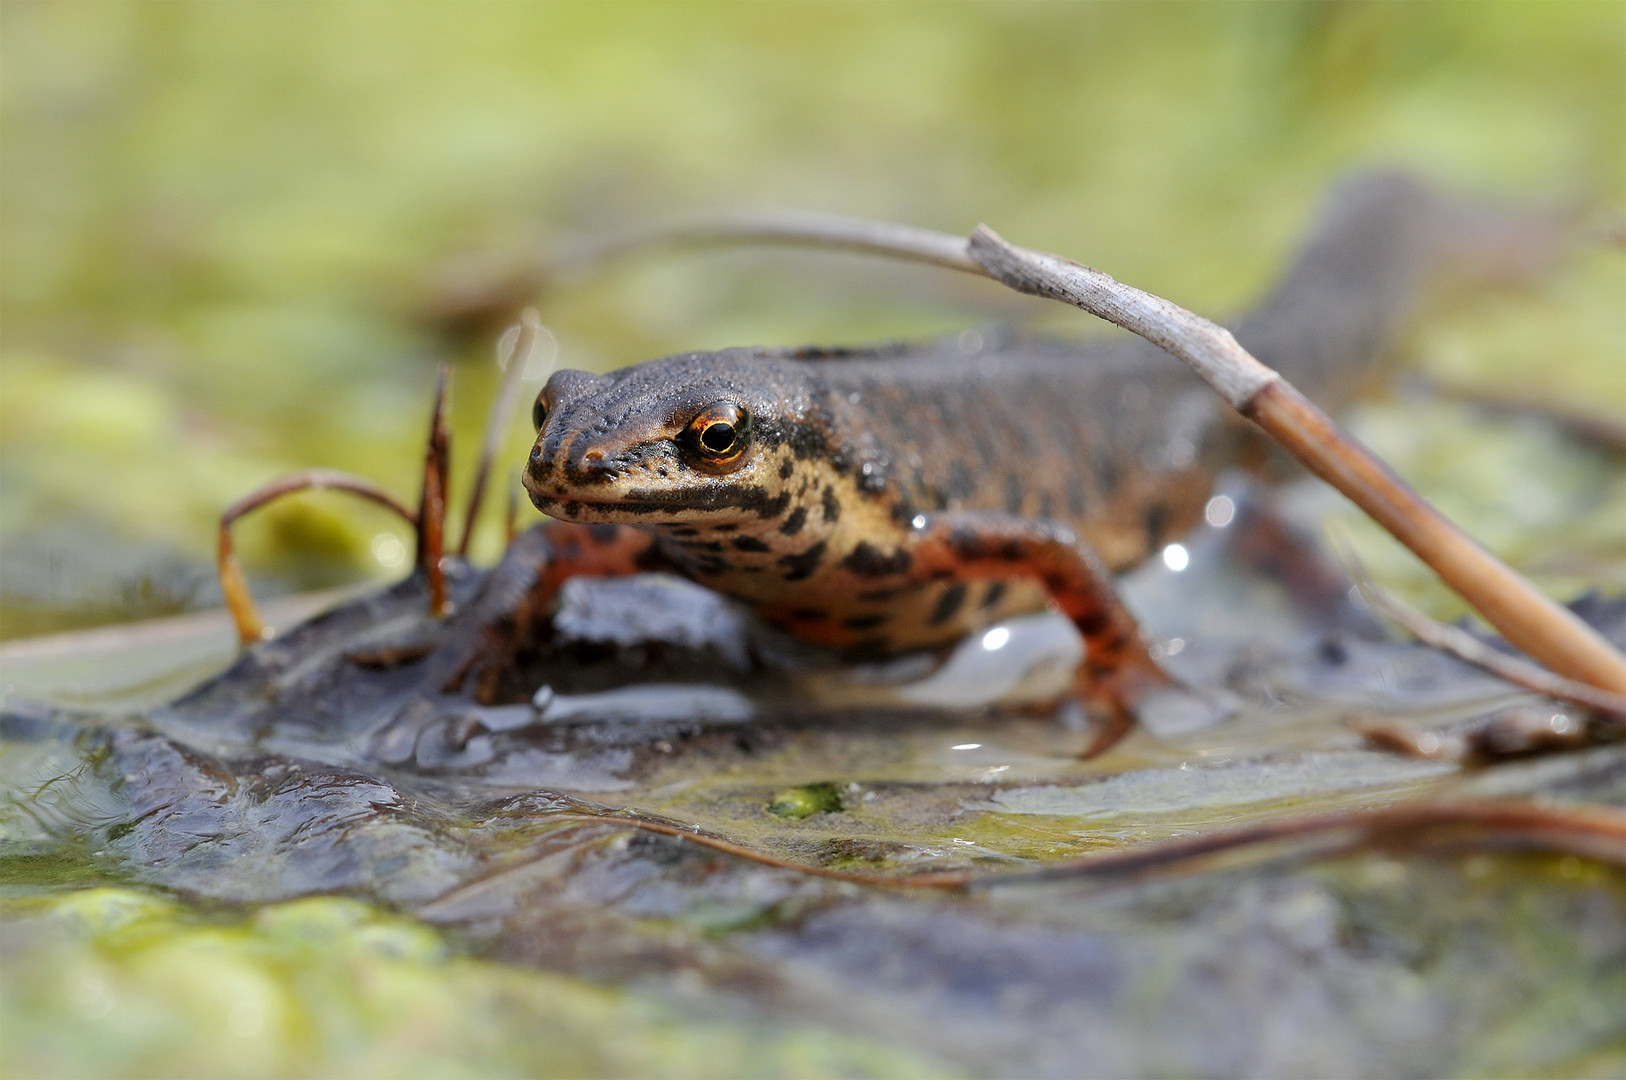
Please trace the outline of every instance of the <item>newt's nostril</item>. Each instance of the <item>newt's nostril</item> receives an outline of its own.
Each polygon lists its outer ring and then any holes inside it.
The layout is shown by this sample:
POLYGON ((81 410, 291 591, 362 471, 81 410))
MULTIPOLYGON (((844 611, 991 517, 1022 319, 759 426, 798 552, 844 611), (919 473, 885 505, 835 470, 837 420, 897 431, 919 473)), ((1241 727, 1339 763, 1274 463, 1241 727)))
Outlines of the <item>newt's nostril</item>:
POLYGON ((605 456, 604 452, 600 449, 595 448, 587 451, 583 456, 583 461, 591 463, 597 463, 602 462, 605 456))

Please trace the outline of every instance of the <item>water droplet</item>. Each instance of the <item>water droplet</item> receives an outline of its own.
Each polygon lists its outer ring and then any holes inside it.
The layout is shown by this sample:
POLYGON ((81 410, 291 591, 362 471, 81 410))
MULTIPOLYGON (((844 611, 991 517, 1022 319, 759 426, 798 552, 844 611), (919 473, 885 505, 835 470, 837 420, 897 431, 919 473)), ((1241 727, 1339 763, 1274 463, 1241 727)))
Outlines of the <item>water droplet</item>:
POLYGON ((1229 496, 1219 495, 1210 499, 1206 505, 1204 513, 1205 519, 1209 525, 1215 528, 1223 528, 1229 525, 1234 518, 1236 510, 1235 502, 1229 496))

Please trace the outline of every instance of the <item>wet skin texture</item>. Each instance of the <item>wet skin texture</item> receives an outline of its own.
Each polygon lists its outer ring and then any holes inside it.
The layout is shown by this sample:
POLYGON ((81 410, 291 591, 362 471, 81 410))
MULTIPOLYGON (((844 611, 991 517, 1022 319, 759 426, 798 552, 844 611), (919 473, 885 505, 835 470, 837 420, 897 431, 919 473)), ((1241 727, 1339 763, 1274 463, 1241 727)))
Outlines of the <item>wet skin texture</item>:
MULTIPOLYGON (((1075 621, 1090 647, 1079 689, 1097 688, 1128 671, 1152 671, 1137 632, 1112 591, 1110 573, 1133 566, 1196 522, 1217 470, 1263 456, 1263 445, 1180 363, 1144 341, 1082 346, 998 333, 971 332, 926 344, 850 350, 748 348, 670 356, 600 376, 578 371, 556 372, 537 401, 538 434, 524 482, 538 509, 565 522, 628 525, 671 568, 742 601, 798 637, 859 655, 882 655, 949 643, 997 619, 1052 603, 1075 621)), ((1336 407, 1393 336, 1427 271, 1450 258, 1478 258, 1510 242, 1483 216, 1465 212, 1404 177, 1368 176, 1344 184, 1280 286, 1255 312, 1234 325, 1240 342, 1325 406, 1336 407)), ((1132 697, 1127 685, 1107 689, 1112 698, 1132 697)))

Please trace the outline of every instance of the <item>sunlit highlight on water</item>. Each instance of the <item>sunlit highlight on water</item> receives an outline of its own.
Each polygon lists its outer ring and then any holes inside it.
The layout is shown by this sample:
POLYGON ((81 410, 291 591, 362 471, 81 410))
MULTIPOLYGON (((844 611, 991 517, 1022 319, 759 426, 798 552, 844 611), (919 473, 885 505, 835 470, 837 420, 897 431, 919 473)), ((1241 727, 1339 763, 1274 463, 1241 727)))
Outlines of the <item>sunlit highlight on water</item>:
POLYGON ((390 533, 381 533, 375 536, 371 544, 371 552, 380 565, 388 569, 398 569, 404 564, 406 557, 406 548, 399 538, 390 533))

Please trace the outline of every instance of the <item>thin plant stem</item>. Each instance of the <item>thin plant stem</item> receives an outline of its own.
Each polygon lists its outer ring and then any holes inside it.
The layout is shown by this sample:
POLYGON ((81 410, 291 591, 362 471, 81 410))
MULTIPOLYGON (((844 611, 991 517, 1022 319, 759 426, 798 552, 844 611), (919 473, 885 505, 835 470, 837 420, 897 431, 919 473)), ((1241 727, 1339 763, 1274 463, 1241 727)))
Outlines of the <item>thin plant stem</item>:
POLYGON ((370 481, 352 474, 330 469, 310 469, 286 475, 270 482, 233 503, 220 516, 217 537, 217 571, 222 591, 242 645, 247 646, 266 637, 266 628, 259 614, 234 549, 231 526, 245 515, 278 499, 297 492, 315 490, 343 491, 372 501, 392 511, 421 532, 418 515, 370 481))
POLYGON ((427 578, 431 614, 438 618, 448 613, 449 606, 443 561, 447 487, 448 483, 450 434, 446 419, 449 370, 443 363, 439 371, 425 455, 423 481, 418 518, 419 528, 417 559, 427 578))
POLYGON ((493 462, 507 430, 530 359, 542 328, 539 315, 534 308, 528 308, 522 313, 519 324, 509 332, 513 336, 507 343, 503 377, 488 414, 481 451, 473 483, 457 553, 462 559, 467 557, 493 462))

